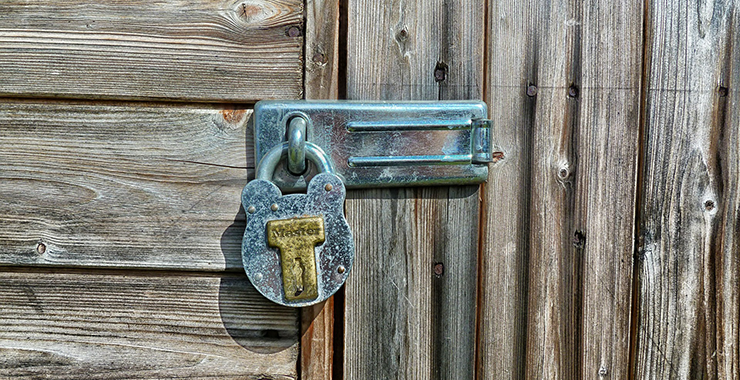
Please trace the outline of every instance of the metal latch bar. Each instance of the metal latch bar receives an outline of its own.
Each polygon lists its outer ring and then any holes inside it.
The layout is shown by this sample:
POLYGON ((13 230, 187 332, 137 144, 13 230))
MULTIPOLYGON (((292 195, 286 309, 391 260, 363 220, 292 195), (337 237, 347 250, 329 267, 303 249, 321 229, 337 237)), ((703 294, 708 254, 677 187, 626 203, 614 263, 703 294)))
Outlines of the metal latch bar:
MULTIPOLYGON (((305 140, 324 151, 330 158, 338 174, 349 188, 392 186, 460 184, 480 183, 486 180, 488 172, 487 162, 491 162, 491 121, 487 119, 487 106, 479 101, 427 102, 297 101, 261 101, 256 104, 254 116, 255 156, 258 161, 274 147, 287 141, 293 141, 289 146, 299 147, 296 125, 301 133, 305 124, 305 140)), ((304 174, 299 176, 293 174, 302 168, 295 161, 299 154, 293 152, 290 156, 290 171, 287 164, 278 166, 273 181, 283 190, 302 190, 317 171, 310 165, 304 174)))

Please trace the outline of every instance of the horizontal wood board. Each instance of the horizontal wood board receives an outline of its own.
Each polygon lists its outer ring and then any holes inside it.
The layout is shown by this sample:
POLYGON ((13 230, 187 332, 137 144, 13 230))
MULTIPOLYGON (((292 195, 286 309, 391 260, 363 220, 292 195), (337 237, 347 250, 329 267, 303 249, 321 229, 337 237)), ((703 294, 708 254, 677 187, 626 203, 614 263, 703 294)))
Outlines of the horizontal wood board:
POLYGON ((241 243, 245 217, 240 205, 240 193, 253 169, 251 133, 247 134, 247 122, 251 114, 249 109, 196 106, 192 107, 148 104, 60 103, 24 101, 1 101, 0 106, 0 265, 68 266, 200 270, 219 270, 241 268, 241 243))
POLYGON ((274 304, 257 293, 243 276, 223 275, 163 275, 119 272, 71 273, 37 272, 0 272, 0 361, 0 378, 85 379, 144 379, 167 378, 190 379, 295 379, 298 342, 297 310, 274 304))
POLYGON ((110 1, 70 0, 48 2, 14 0, 0 2, 0 96, 182 100, 212 102, 226 101, 249 102, 267 98, 298 98, 302 97, 303 1, 294 0, 142 1, 110 1))

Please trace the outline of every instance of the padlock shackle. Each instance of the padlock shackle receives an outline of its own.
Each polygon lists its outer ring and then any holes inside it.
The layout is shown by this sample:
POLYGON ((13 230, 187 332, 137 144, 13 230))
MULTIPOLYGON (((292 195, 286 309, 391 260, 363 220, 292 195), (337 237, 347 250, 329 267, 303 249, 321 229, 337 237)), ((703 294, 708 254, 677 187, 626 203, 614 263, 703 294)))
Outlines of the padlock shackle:
MULTIPOLYGON (((289 143, 286 141, 279 145, 275 146, 266 153, 260 161, 257 167, 255 178, 264 180, 271 181, 278 164, 282 158, 288 156, 289 148, 289 143)), ((319 146, 310 142, 305 142, 305 157, 316 165, 319 171, 336 174, 331 160, 319 146)))

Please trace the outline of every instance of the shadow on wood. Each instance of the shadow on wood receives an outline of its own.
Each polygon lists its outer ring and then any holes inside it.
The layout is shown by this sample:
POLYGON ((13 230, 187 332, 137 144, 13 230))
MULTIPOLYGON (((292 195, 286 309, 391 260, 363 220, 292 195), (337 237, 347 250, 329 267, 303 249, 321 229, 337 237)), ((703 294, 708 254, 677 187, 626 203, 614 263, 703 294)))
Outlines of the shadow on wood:
POLYGON ((226 331, 237 344, 254 353, 267 354, 273 354, 294 348, 298 343, 298 328, 297 309, 285 307, 275 304, 260 295, 245 278, 223 277, 221 281, 219 291, 219 311, 226 331), (295 325, 287 329, 285 318, 279 318, 288 314, 294 315, 295 325), (255 318, 260 319, 260 324, 255 324, 255 318), (250 298, 249 302, 245 302, 245 297, 250 298), (250 292, 244 292, 245 288, 249 288, 250 292))

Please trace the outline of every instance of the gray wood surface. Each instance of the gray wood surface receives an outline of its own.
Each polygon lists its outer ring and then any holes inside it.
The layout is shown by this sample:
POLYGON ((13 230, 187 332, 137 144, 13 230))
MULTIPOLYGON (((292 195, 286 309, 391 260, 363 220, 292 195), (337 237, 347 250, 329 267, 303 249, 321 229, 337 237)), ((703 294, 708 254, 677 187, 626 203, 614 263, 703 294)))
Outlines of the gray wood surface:
POLYGON ((303 40, 301 36, 303 2, 295 0, 218 1, 113 1, 69 0, 48 2, 13 0, 0 3, 0 95, 45 97, 190 100, 214 102, 228 101, 249 102, 265 98, 300 98, 302 90, 302 62, 303 40))
MULTIPOLYGON (((389 378, 404 379, 468 379, 473 377, 475 352, 475 299, 477 283, 478 186, 356 191, 348 195, 347 216, 354 233, 357 249, 353 271, 346 285, 343 371, 345 379, 389 378), (435 276, 435 266, 443 270, 435 276)), ((483 1, 434 1, 412 2, 388 1, 354 1, 347 4, 347 97, 353 99, 423 100, 480 98, 482 94, 483 34, 475 27, 483 25, 483 1)))
MULTIPOLYGON (((305 34, 306 52, 304 87, 306 99, 336 99, 338 95, 339 74, 338 70, 339 52, 339 19, 340 13, 338 0, 308 0, 306 4, 306 30, 305 34)), ((332 296, 325 302, 309 307, 302 308, 301 313, 302 330, 301 337, 301 357, 300 362, 301 380, 332 380, 334 373, 335 351, 335 324, 343 322, 335 320, 335 300, 332 296)))
POLYGON ((636 170, 639 144, 639 110, 642 44, 642 3, 638 1, 588 4, 570 1, 540 2, 492 1, 489 5, 489 30, 487 99, 494 124, 493 139, 496 160, 485 187, 482 255, 480 351, 478 373, 481 379, 531 378, 535 379, 628 378, 630 358, 630 318, 636 170))
POLYGON ((273 304, 257 293, 243 276, 223 275, 169 274, 153 272, 117 272, 111 271, 58 273, 45 271, 13 272, 0 272, 0 363, 0 378, 89 379, 143 379, 166 378, 191 379, 295 379, 298 350, 298 329, 296 323, 296 310, 273 304))
POLYGON ((304 84, 305 82, 305 99, 337 99, 338 95, 339 75, 339 58, 340 12, 338 0, 308 0, 306 4, 306 27, 305 40, 306 52, 304 84))
POLYGON ((126 268, 161 268, 210 271, 241 267, 240 245, 244 226, 244 215, 240 205, 240 193, 253 166, 251 134, 246 134, 246 124, 252 110, 232 107, 178 106, 135 103, 66 103, 3 100, 0 104, 0 265, 70 266, 126 268))
POLYGON ((740 229, 740 156, 740 126, 737 84, 740 77, 740 54, 738 42, 739 15, 736 2, 649 1, 649 33, 646 43, 647 80, 644 179, 639 185, 643 194, 639 209, 640 242, 639 251, 639 317, 637 330, 636 379, 740 379, 739 333, 740 289, 738 258, 740 229))

